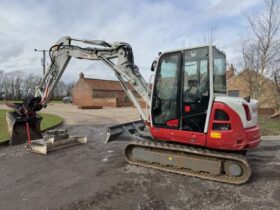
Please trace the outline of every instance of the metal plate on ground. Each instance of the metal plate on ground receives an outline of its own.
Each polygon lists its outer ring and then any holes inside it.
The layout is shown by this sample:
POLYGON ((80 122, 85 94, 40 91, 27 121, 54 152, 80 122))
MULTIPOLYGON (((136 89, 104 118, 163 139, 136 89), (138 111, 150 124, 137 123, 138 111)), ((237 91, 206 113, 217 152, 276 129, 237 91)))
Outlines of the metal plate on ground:
POLYGON ((32 152, 42 154, 46 154, 51 151, 53 151, 64 148, 76 145, 82 144, 86 144, 87 142, 87 137, 71 136, 70 137, 61 139, 56 139, 55 137, 51 137, 37 140, 33 140, 29 146, 29 150, 32 152))

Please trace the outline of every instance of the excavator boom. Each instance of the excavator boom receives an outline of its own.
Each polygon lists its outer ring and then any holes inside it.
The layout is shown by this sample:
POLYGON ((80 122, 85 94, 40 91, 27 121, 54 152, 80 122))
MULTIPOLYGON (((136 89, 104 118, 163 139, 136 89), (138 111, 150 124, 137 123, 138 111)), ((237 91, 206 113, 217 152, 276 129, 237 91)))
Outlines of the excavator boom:
POLYGON ((122 42, 107 43, 107 42, 100 40, 86 40, 74 39, 68 36, 65 36, 58 40, 56 44, 51 47, 49 51, 51 62, 45 74, 36 88, 35 94, 30 96, 22 103, 14 104, 10 104, 9 107, 13 108, 14 112, 7 114, 7 120, 9 125, 12 144, 17 144, 26 141, 28 134, 32 140, 43 137, 38 124, 40 117, 35 113, 43 108, 46 108, 54 90, 72 58, 83 59, 95 61, 101 61, 113 71, 118 79, 127 95, 139 112, 141 117, 145 121, 148 119, 146 111, 141 106, 133 90, 128 87, 126 80, 133 88, 145 101, 148 107, 150 104, 150 91, 146 82, 140 73, 138 68, 134 63, 133 51, 129 44, 122 42), (92 45, 94 47, 82 47, 71 43, 76 42, 92 45), (25 128, 26 123, 29 123, 29 135, 25 128), (118 59, 115 64, 112 59, 118 59))

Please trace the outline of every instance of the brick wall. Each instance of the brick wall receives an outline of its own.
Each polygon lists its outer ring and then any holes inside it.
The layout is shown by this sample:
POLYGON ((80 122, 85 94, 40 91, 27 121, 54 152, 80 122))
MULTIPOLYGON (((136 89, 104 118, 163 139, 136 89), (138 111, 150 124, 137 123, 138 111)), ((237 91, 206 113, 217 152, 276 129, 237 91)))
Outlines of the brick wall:
POLYGON ((92 105, 96 106, 111 107, 119 107, 118 103, 118 99, 116 98, 93 98, 92 101, 92 105))
POLYGON ((275 113, 275 109, 269 108, 259 108, 258 110, 258 114, 261 115, 271 115, 275 113))
MULTIPOLYGON (((259 108, 273 109, 277 108, 278 101, 277 96, 279 97, 276 91, 275 87, 271 81, 269 81, 263 85, 260 91, 261 91, 259 98, 255 98, 259 103, 259 108)), ((244 76, 240 75, 241 76, 236 76, 227 81, 227 90, 230 91, 239 90, 239 97, 246 97, 250 95, 250 85, 251 85, 246 77, 247 75, 244 76)))
MULTIPOLYGON (((119 107, 132 106, 132 102, 129 99, 124 90, 93 90, 83 78, 82 78, 80 79, 79 79, 72 91, 72 97, 73 103, 74 105, 83 106, 93 106, 112 107, 119 107)), ((138 98, 140 96, 135 92, 133 93, 135 93, 138 98)), ((142 100, 140 105, 144 104, 142 100)))
POLYGON ((123 107, 124 106, 131 106, 132 104, 124 91, 116 90, 93 90, 92 92, 92 96, 95 100, 98 99, 106 99, 104 100, 100 100, 107 104, 111 104, 112 102, 113 101, 109 99, 112 99, 113 98, 117 99, 117 106, 123 107), (110 100, 108 102, 105 100, 110 100))
POLYGON ((73 103, 74 105, 89 106, 93 106, 92 101, 92 91, 91 89, 84 80, 80 79, 76 84, 72 91, 72 97, 73 103))

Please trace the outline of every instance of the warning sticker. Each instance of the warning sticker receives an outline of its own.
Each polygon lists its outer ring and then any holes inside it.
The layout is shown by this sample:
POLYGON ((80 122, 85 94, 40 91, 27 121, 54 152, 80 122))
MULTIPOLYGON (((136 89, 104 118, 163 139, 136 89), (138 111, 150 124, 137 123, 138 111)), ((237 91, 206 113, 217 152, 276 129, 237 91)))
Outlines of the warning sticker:
POLYGON ((221 137, 221 133, 219 132, 211 132, 211 138, 215 138, 220 139, 221 137))

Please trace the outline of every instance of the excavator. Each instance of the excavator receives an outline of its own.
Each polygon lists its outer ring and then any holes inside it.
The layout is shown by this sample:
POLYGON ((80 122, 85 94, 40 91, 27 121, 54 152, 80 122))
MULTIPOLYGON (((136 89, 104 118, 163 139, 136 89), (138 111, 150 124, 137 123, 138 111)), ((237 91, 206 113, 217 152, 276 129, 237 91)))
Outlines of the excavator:
POLYGON ((116 141, 126 141, 127 144, 124 149, 124 157, 128 163, 174 173, 196 177, 204 179, 238 185, 248 182, 252 172, 246 156, 246 152, 257 147, 260 142, 260 131, 257 121, 257 101, 249 98, 245 99, 226 96, 226 55, 214 46, 210 45, 164 52, 152 63, 151 70, 155 72, 152 88, 144 79, 135 63, 132 48, 129 44, 122 42, 109 43, 101 40, 82 40, 65 36, 60 39, 50 48, 49 53, 51 62, 45 74, 36 88, 35 94, 22 103, 10 106, 15 110, 9 119, 13 134, 18 138, 32 140, 31 143, 42 136, 39 126, 41 120, 36 113, 46 107, 57 84, 65 70, 71 58, 84 59, 102 62, 113 71, 127 95, 139 112, 141 119, 133 122, 108 127, 105 143, 116 141), (147 104, 144 109, 140 104, 135 90, 147 104))

